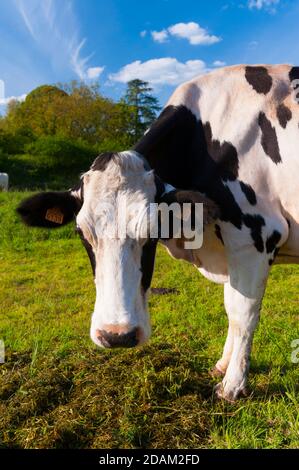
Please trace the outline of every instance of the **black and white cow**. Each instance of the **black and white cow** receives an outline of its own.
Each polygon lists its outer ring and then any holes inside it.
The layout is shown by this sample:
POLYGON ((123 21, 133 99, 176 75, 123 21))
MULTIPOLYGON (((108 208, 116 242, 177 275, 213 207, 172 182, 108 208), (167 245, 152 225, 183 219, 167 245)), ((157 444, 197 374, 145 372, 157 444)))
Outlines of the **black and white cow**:
MULTIPOLYGON (((225 376, 216 389, 217 395, 231 401, 245 392, 251 346, 270 267, 274 263, 297 263, 299 259, 299 205, 296 198, 299 193, 299 129, 299 106, 295 99, 293 81, 299 78, 299 68, 286 65, 276 66, 246 66, 242 65, 220 69, 194 79, 178 87, 159 117, 132 151, 100 155, 81 179, 77 188, 61 193, 42 193, 25 200, 17 210, 28 225, 56 227, 76 219, 77 229, 90 258, 95 276, 96 300, 91 326, 91 337, 96 344, 103 347, 134 346, 145 341, 150 336, 150 329, 146 298, 152 276, 157 239, 131 236, 121 240, 104 235, 117 222, 97 207, 101 200, 118 207, 125 200, 127 207, 133 206, 129 219, 134 220, 135 202, 145 209, 154 201, 203 201, 205 229, 203 246, 195 250, 185 249, 181 239, 170 238, 163 241, 171 255, 192 262, 207 279, 224 284, 224 300, 229 322, 228 333, 222 356, 215 366, 215 373, 225 376)), ((131 233, 137 233, 134 226, 131 233)))

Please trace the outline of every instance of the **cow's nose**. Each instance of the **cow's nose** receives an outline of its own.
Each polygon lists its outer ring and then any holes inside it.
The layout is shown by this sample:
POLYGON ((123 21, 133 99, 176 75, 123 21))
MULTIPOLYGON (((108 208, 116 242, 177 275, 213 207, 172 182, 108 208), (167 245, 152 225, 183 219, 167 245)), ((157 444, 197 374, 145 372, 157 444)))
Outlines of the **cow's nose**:
POLYGON ((117 333, 111 332, 104 330, 96 330, 97 337, 104 347, 109 348, 114 348, 119 347, 128 348, 132 347, 137 346, 139 340, 138 335, 139 337, 139 329, 136 327, 130 331, 126 333, 117 333))

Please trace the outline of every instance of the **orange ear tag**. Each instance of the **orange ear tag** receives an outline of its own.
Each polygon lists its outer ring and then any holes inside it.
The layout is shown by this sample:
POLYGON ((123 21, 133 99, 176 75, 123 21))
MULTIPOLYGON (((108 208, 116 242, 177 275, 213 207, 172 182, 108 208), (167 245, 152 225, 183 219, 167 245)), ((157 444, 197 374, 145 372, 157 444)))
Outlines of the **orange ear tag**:
POLYGON ((63 223, 64 215, 58 207, 55 207, 48 209, 45 216, 45 219, 55 223, 57 224, 61 224, 63 223))

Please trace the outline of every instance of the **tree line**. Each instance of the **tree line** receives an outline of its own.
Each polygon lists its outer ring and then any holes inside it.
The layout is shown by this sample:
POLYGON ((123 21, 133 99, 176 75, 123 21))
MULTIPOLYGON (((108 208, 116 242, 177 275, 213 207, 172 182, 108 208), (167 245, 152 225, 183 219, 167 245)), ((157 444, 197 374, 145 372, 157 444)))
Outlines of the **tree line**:
POLYGON ((124 96, 118 101, 113 100, 103 96, 97 84, 89 85, 85 83, 74 81, 68 84, 48 85, 40 86, 28 94, 24 102, 12 101, 8 104, 5 116, 0 117, 0 156, 7 155, 28 154, 33 155, 37 159, 42 156, 56 159, 67 166, 74 160, 91 156, 107 150, 115 151, 131 147, 143 134, 155 118, 160 108, 157 98, 152 94, 152 90, 147 82, 136 79, 129 82, 124 96))

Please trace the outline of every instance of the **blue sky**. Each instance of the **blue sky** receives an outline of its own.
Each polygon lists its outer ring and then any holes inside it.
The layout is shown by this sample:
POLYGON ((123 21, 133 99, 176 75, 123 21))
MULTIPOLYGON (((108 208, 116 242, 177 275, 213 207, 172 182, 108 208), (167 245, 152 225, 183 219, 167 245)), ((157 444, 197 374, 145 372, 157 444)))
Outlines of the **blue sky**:
POLYGON ((299 63, 298 29, 299 11, 299 0, 182 0, 0 0, 0 37, 1 44, 0 65, 0 79, 5 83, 5 96, 0 84, 0 105, 4 105, 11 97, 23 97, 36 86, 46 83, 66 82, 72 79, 81 79, 89 83, 98 79, 103 94, 116 99, 123 93, 126 81, 138 77, 149 81, 163 105, 175 87, 181 82, 219 66, 240 63, 299 63))

